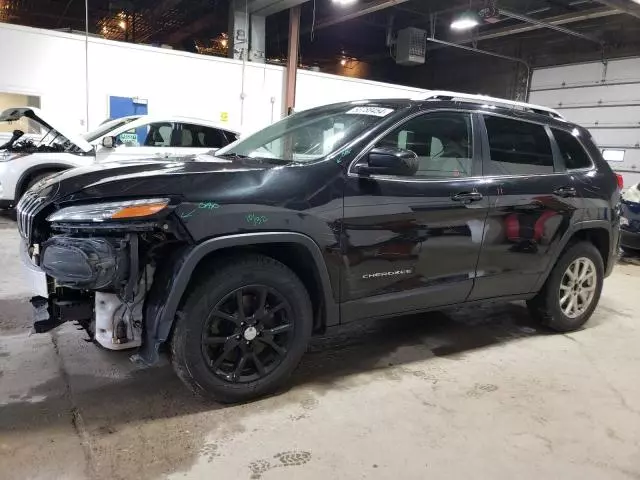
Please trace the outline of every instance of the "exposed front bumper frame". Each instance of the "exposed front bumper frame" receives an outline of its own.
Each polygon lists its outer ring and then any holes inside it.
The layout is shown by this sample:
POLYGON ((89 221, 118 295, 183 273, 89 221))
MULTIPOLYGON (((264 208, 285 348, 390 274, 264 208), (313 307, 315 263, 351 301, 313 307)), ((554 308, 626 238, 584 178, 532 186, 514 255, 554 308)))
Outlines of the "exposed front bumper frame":
POLYGON ((23 239, 21 243, 20 252, 20 256, 23 267, 23 274, 29 286, 29 289, 33 296, 38 296, 48 298, 49 293, 47 277, 45 273, 36 265, 32 261, 28 253, 28 248, 25 240, 23 239))

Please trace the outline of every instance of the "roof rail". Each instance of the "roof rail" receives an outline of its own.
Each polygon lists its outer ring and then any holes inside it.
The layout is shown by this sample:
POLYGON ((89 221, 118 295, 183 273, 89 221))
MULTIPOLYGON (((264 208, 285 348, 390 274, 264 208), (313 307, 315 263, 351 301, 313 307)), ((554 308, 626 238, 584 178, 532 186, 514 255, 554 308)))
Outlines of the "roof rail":
POLYGON ((500 106, 518 107, 524 110, 528 110, 536 113, 548 115, 560 119, 565 119, 557 110, 551 108, 538 105, 515 101, 493 97, 482 95, 476 95, 449 91, 437 90, 432 90, 413 98, 414 100, 446 99, 472 102, 500 106))

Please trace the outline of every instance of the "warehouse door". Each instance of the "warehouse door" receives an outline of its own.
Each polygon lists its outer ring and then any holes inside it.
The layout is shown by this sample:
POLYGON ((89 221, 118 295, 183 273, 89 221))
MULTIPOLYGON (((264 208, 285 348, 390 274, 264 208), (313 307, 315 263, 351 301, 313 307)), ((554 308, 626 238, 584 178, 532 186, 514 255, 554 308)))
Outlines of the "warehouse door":
POLYGON ((640 182, 640 58, 626 59, 559 66, 534 70, 531 85, 530 102, 558 109, 567 119, 588 128, 612 168, 623 175, 626 187, 640 182))

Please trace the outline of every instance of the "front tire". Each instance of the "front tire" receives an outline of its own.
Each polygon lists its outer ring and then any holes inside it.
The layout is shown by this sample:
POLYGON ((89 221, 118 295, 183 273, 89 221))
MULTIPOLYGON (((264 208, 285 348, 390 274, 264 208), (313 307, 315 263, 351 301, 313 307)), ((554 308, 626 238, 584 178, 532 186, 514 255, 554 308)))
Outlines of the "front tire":
POLYGON ((226 403, 246 401, 272 392, 286 380, 298 364, 306 349, 312 330, 312 308, 308 293, 299 278, 287 267, 274 259, 259 255, 249 255, 213 265, 213 275, 198 282, 187 298, 180 312, 171 343, 172 363, 177 374, 195 393, 226 403))
POLYGON ((561 332, 567 332, 576 330, 583 326, 590 318, 598 303, 601 293, 604 276, 604 266, 601 254, 593 244, 586 242, 580 242, 569 247, 561 256, 554 267, 542 290, 531 300, 527 304, 532 315, 535 319, 554 330, 561 332))

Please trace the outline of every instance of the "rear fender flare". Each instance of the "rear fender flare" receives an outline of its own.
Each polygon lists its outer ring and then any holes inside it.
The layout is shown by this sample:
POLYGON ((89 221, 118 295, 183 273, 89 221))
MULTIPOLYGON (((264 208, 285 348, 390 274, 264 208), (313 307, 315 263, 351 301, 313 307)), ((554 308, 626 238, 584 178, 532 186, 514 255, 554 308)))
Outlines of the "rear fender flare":
POLYGON ((339 308, 334 298, 327 268, 320 247, 307 235, 294 232, 258 232, 219 237, 208 240, 194 246, 185 247, 174 253, 175 257, 169 262, 172 266, 159 272, 150 291, 145 308, 145 332, 143 345, 133 360, 148 364, 157 363, 159 348, 169 337, 179 306, 193 273, 205 256, 217 250, 232 247, 274 243, 296 243, 306 248, 312 256, 320 281, 326 311, 327 325, 336 324, 339 317, 339 308))
POLYGON ((591 220, 577 223, 567 230, 561 240, 555 248, 552 254, 553 262, 550 263, 546 271, 541 274, 536 283, 534 291, 538 292, 544 285, 556 264, 560 256, 568 244, 575 234, 582 230, 595 229, 604 229, 609 233, 610 241, 610 249, 615 247, 613 244, 611 237, 613 227, 610 221, 604 220, 591 220))

